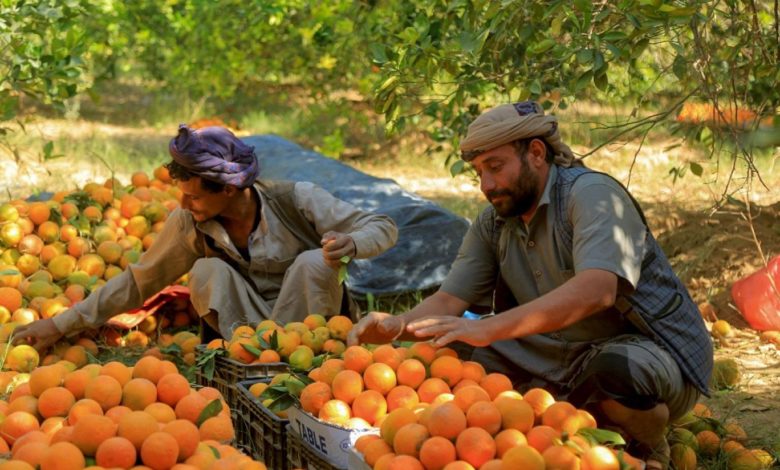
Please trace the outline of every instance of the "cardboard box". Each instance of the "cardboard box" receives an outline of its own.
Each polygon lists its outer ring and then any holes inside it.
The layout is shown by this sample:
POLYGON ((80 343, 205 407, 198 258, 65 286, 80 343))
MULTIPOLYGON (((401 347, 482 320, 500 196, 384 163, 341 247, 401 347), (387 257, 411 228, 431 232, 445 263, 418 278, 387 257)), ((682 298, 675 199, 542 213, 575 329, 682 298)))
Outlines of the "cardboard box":
POLYGON ((378 428, 371 428, 359 430, 345 428, 329 423, 323 422, 296 406, 289 409, 288 414, 291 430, 300 436, 303 443, 328 462, 338 468, 347 469, 349 464, 349 454, 356 440, 364 434, 379 434, 378 428))

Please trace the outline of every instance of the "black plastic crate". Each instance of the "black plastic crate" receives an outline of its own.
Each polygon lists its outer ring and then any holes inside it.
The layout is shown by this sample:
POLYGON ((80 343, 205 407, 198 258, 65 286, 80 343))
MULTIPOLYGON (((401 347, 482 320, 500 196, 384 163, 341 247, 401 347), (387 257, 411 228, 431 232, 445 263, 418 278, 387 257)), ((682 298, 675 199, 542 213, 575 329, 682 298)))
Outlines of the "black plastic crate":
MULTIPOLYGON (((272 377, 280 373, 288 372, 289 368, 288 364, 280 362, 276 363, 254 364, 247 364, 219 355, 214 356, 215 365, 212 378, 208 378, 202 369, 196 369, 196 380, 199 385, 212 387, 220 391, 231 409, 237 407, 239 394, 237 388, 238 383, 246 380, 272 377)), ((196 362, 207 352, 206 346, 200 345, 195 348, 196 362)))
POLYGON ((302 439, 292 428, 288 423, 286 430, 287 434, 288 456, 291 469, 299 468, 309 470, 348 470, 345 468, 336 467, 319 455, 305 443, 302 439))
POLYGON ((243 421, 237 428, 237 441, 250 451, 254 459, 264 461, 268 468, 286 468, 287 455, 287 425, 289 421, 278 416, 262 405, 261 401, 248 391, 251 386, 259 382, 270 383, 271 378, 242 381, 238 385, 238 406, 239 420, 243 421))

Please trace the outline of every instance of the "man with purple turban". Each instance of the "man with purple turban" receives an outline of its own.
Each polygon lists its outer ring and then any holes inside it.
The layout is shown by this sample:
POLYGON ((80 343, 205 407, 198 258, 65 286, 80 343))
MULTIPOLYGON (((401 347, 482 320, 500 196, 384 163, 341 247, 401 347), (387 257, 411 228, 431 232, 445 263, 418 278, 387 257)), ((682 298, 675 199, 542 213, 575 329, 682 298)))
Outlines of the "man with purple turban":
POLYGON ((17 330, 16 338, 36 338, 36 348, 44 349, 64 335, 100 325, 116 314, 138 307, 148 298, 187 273, 193 307, 204 321, 225 338, 229 338, 236 326, 271 319, 284 323, 303 320, 310 312, 329 316, 345 312, 344 290, 337 279, 342 257, 369 258, 384 252, 395 244, 398 232, 394 223, 388 216, 364 212, 309 182, 266 181, 258 178, 258 163, 252 147, 245 144, 227 129, 212 126, 194 131, 183 124, 168 146, 173 160, 166 166, 182 192, 181 207, 170 214, 156 240, 140 259, 83 301, 53 318, 39 321, 17 330))
POLYGON ((474 346, 471 359, 483 364, 488 372, 504 372, 521 391, 538 385, 599 416, 599 423, 620 425, 632 438, 630 451, 646 460, 648 469, 664 469, 668 464, 670 450, 663 433, 667 424, 691 410, 701 393, 707 394, 712 365, 712 346, 699 311, 651 234, 638 203, 619 182, 605 174, 585 168, 561 140, 556 117, 545 114, 536 102, 501 105, 482 114, 471 124, 461 146, 462 158, 473 167, 480 179, 481 188, 491 205, 479 215, 468 231, 449 274, 439 291, 405 314, 397 316, 371 311, 352 331, 348 342, 384 343, 398 338, 413 340, 431 339, 439 347, 456 340, 474 346), (484 305, 496 313, 476 321, 461 317, 472 305, 484 305))

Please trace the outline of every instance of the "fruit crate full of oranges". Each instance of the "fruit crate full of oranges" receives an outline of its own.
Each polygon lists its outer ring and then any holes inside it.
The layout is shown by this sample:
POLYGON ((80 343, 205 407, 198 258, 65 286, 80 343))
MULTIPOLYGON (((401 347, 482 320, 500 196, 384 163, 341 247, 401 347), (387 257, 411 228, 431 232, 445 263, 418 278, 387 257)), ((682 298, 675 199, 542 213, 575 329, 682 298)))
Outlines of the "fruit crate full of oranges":
POLYGON ((288 446, 289 469, 324 470, 347 470, 347 468, 335 466, 320 456, 310 447, 304 442, 303 438, 296 433, 289 424, 286 429, 288 446))
POLYGON ((258 397, 264 388, 270 383, 270 379, 242 381, 238 385, 238 411, 241 422, 237 430, 237 439, 240 444, 248 449, 256 459, 265 461, 271 468, 284 468, 287 452, 287 432, 286 428, 289 421, 274 413, 265 406, 258 397))
POLYGON ((220 354, 218 349, 210 349, 202 345, 195 348, 196 364, 196 379, 198 384, 207 387, 212 387, 220 391, 230 406, 234 407, 238 404, 239 394, 237 387, 238 383, 246 380, 272 377, 288 370, 288 364, 281 362, 245 364, 220 354))

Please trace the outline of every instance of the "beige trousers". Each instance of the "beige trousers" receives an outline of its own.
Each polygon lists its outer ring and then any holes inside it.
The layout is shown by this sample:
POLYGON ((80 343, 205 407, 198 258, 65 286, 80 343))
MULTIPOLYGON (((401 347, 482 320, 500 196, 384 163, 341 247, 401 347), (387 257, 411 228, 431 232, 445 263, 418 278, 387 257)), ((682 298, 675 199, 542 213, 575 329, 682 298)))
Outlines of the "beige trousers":
POLYGON ((243 276, 219 258, 202 258, 196 261, 189 274, 189 282, 191 301, 197 313, 202 317, 213 311, 217 312, 219 331, 222 336, 229 339, 237 326, 248 324, 253 326, 265 319, 272 319, 282 324, 294 321, 302 321, 309 313, 317 313, 327 316, 339 314, 342 301, 343 290, 338 281, 338 272, 325 264, 321 248, 300 253, 285 273, 281 287, 276 298, 263 298, 243 276))

